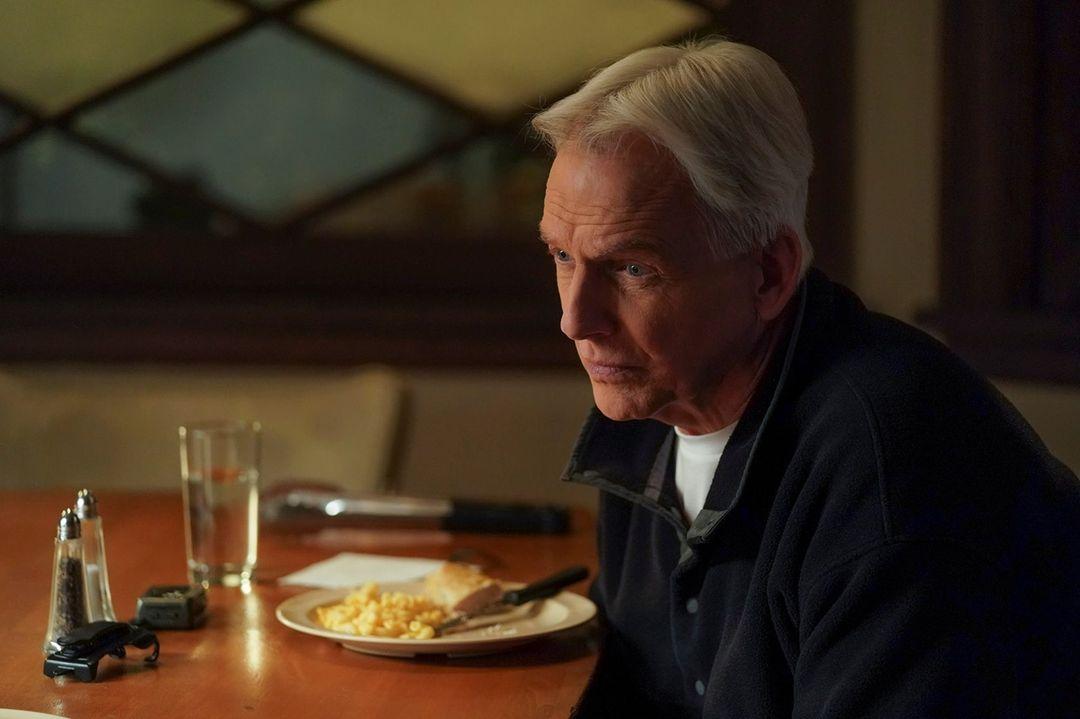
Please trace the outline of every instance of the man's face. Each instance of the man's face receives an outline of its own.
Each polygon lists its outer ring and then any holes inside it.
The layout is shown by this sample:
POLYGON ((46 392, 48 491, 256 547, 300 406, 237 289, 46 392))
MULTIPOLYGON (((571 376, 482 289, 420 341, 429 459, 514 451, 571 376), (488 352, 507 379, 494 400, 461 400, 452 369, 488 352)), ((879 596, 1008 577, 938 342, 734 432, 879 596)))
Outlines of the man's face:
POLYGON ((572 339, 591 381, 596 405, 607 417, 617 420, 651 418, 690 428, 702 410, 714 402, 730 369, 744 359, 761 332, 754 306, 753 265, 747 257, 719 261, 708 250, 691 183, 675 161, 643 139, 635 139, 612 154, 597 154, 567 146, 556 155, 547 184, 541 235, 554 260, 562 311, 561 330, 572 339))

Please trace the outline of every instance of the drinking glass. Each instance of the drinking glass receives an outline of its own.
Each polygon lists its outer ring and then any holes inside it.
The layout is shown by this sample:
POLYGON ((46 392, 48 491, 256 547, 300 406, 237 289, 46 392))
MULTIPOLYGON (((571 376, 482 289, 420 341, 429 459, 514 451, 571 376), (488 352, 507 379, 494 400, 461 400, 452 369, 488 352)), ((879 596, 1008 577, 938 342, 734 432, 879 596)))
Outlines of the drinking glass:
POLYGON ((258 497, 261 445, 261 425, 252 421, 225 420, 187 424, 179 428, 181 472, 185 517, 185 532, 189 582, 204 585, 244 586, 250 582, 256 565, 258 536, 258 497))

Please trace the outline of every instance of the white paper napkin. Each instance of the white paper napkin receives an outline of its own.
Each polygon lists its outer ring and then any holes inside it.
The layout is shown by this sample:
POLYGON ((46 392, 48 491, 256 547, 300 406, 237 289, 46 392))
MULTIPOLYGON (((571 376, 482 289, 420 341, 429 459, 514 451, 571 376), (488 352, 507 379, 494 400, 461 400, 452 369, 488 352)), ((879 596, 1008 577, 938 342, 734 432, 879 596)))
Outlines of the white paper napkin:
POLYGON ((418 580, 441 566, 444 562, 439 560, 405 557, 400 557, 344 552, 326 560, 321 561, 279 579, 279 584, 332 588, 340 588, 357 586, 369 581, 380 582, 401 582, 418 580))

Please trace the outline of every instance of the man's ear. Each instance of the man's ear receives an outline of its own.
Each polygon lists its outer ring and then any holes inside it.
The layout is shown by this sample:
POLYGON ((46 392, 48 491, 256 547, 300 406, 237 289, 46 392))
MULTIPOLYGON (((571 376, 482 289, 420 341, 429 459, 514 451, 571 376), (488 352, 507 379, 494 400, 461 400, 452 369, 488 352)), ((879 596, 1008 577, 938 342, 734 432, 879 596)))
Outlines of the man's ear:
POLYGON ((794 294, 798 285, 803 256, 802 244, 794 231, 787 227, 783 227, 771 243, 760 252, 760 281, 755 290, 755 301, 759 318, 766 322, 776 319, 783 311, 794 294))

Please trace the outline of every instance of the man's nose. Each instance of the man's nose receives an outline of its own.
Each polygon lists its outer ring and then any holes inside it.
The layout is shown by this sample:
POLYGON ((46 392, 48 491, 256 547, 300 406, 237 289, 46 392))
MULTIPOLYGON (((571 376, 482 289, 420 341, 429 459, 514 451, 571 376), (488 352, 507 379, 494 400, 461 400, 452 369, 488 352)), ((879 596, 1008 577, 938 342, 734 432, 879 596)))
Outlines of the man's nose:
POLYGON ((560 325, 561 331, 572 340, 582 340, 607 335, 611 333, 615 325, 614 319, 609 305, 610 301, 602 280, 592 268, 579 266, 562 294, 562 315, 560 325))

